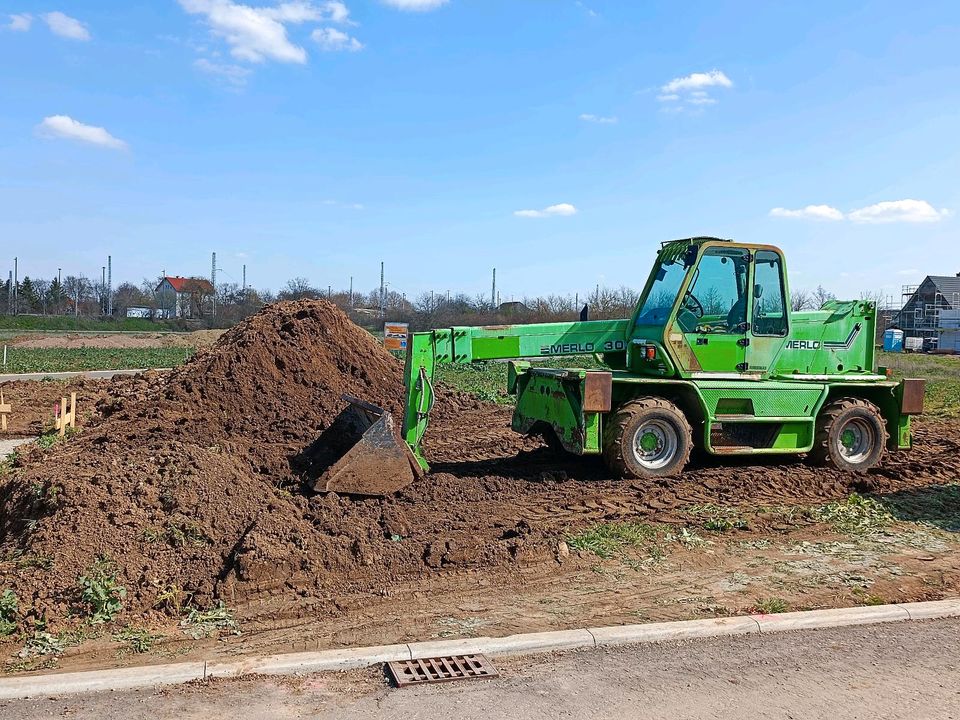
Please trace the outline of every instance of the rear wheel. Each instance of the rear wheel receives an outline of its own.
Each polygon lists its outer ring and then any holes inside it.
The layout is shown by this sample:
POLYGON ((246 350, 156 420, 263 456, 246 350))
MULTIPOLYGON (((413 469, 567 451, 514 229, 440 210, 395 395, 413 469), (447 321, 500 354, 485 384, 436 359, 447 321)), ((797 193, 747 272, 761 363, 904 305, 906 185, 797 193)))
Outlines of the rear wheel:
POLYGON ((877 465, 883 457, 888 438, 885 423, 879 409, 868 401, 856 398, 843 398, 828 405, 821 413, 817 421, 817 429, 814 446, 809 455, 812 461, 818 464, 831 466, 844 471, 862 473, 877 465))
POLYGON ((618 476, 642 478, 665 477, 678 474, 688 461, 692 447, 692 431, 684 415, 675 404, 660 398, 649 397, 632 401, 621 406, 610 419, 604 434, 603 457, 609 469, 618 476))

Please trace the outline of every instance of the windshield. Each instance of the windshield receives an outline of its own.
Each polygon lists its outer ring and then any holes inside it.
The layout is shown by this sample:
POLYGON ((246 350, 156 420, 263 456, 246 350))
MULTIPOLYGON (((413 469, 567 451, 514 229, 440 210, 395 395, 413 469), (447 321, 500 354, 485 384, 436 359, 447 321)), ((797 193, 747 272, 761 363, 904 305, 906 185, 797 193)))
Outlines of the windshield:
POLYGON ((667 320, 678 294, 687 269, 683 257, 661 260, 656 270, 655 279, 637 316, 636 325, 663 325, 667 320))

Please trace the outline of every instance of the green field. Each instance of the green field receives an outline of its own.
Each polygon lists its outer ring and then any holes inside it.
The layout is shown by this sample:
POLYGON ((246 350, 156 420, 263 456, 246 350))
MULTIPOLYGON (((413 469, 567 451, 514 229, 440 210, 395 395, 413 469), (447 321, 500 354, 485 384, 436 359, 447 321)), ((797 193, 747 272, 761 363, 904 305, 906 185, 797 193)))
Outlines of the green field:
POLYGON ((193 349, 180 347, 108 349, 102 348, 89 348, 69 349, 47 348, 40 349, 9 347, 7 353, 7 364, 0 372, 5 373, 25 373, 132 369, 170 367, 181 364, 193 354, 193 349))
POLYGON ((879 352, 877 364, 891 368, 898 379, 903 377, 922 378, 927 380, 925 403, 925 414, 943 417, 960 417, 960 356, 935 355, 879 352))
MULTIPOLYGON (((485 362, 468 365, 437 365, 436 376, 442 383, 485 400, 505 404, 514 404, 514 396, 506 394, 507 370, 507 362, 485 362)), ((604 367, 593 355, 580 355, 550 360, 537 361, 533 364, 547 367, 600 369, 604 367)))
POLYGON ((74 331, 78 330, 107 332, 118 331, 158 332, 176 329, 170 323, 163 321, 154 321, 142 318, 121 318, 109 319, 94 317, 76 317, 65 315, 49 315, 45 316, 29 315, 0 315, 0 331, 30 330, 35 331, 74 331))
MULTIPOLYGON (((925 410, 928 415, 942 417, 960 417, 960 356, 943 356, 916 354, 893 354, 880 352, 878 363, 893 369, 895 377, 923 378, 927 380, 925 410)), ((471 365, 442 365, 437 367, 437 376, 443 383, 486 400, 507 404, 513 404, 513 396, 506 394, 507 365, 500 362, 490 362, 471 365)), ((574 367, 595 368, 602 367, 593 356, 572 356, 565 358, 537 363, 552 367, 574 367)))
MULTIPOLYGON (((32 349, 9 347, 7 365, 1 372, 11 373, 46 372, 171 367, 182 363, 195 352, 187 348, 157 348, 115 349, 84 348, 78 349, 32 349)), ((960 356, 879 353, 878 363, 892 369, 896 377, 918 377, 927 379, 926 414, 941 417, 960 417, 960 356)), ((513 404, 513 397, 506 393, 507 364, 503 362, 488 362, 471 365, 439 365, 436 377, 445 384, 485 400, 505 404, 513 404)), ((603 367, 592 355, 553 359, 537 363, 550 367, 571 367, 598 368, 603 367)))

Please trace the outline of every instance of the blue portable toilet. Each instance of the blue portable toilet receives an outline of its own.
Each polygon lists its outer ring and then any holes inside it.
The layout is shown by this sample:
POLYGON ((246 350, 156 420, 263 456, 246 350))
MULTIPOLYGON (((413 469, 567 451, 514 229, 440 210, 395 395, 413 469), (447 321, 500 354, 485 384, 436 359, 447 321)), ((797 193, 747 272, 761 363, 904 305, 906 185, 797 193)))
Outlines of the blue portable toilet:
POLYGON ((883 337, 883 350, 887 352, 903 352, 904 340, 904 332, 896 328, 890 328, 885 331, 883 337))

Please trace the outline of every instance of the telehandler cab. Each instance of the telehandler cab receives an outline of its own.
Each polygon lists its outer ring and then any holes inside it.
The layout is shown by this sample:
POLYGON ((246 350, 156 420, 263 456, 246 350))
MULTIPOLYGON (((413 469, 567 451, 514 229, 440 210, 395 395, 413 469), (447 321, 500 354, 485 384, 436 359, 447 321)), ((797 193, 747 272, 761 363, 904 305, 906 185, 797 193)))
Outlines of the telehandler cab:
POLYGON ((508 391, 517 396, 512 426, 516 432, 544 434, 550 444, 577 455, 601 455, 611 472, 622 477, 663 477, 681 473, 695 446, 713 455, 806 454, 811 461, 861 473, 878 464, 886 451, 911 447, 910 417, 923 411, 924 380, 893 381, 885 369, 875 367, 876 306, 869 301, 829 301, 816 311, 792 311, 784 255, 774 246, 698 237, 664 243, 630 319, 450 328, 410 334, 405 364, 406 408, 401 444, 395 439, 389 414, 364 402, 358 405, 368 429, 363 439, 319 480, 315 488, 364 494, 364 477, 381 460, 374 494, 404 486, 428 466, 421 447, 434 399, 433 373, 437 364, 508 360, 508 391), (530 359, 595 353, 608 369, 555 369, 532 365, 530 359))

